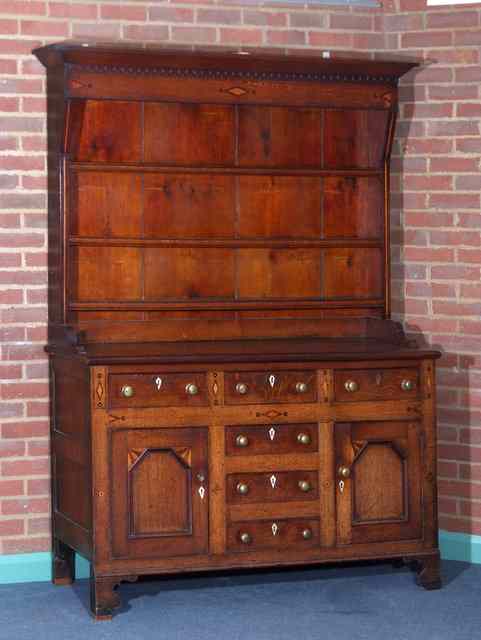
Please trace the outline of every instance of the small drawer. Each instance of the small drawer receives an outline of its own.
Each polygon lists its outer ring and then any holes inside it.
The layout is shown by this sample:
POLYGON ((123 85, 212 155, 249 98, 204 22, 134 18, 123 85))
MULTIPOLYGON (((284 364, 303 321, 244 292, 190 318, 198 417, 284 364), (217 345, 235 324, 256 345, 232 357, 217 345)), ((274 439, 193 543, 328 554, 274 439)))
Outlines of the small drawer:
POLYGON ((110 407, 149 407, 172 406, 204 406, 208 405, 206 374, 202 373, 165 373, 160 372, 152 374, 110 374, 109 379, 109 389, 110 407))
POLYGON ((318 451, 318 426, 314 423, 304 424, 267 425, 245 426, 227 426, 226 431, 226 456, 296 453, 313 452, 318 451))
POLYGON ((232 405, 274 403, 311 403, 317 401, 316 371, 259 371, 226 372, 224 378, 224 384, 225 404, 232 405))
POLYGON ((238 473, 228 475, 226 481, 226 499, 229 504, 240 504, 270 502, 303 501, 318 500, 318 472, 314 470, 300 471, 289 471, 261 473, 238 473))
POLYGON ((319 546, 319 519, 283 519, 279 520, 245 521, 233 523, 227 526, 227 538, 226 543, 228 551, 243 552, 270 549, 292 549, 301 550, 319 546))
POLYGON ((415 368, 397 368, 395 369, 341 370, 334 372, 334 392, 336 401, 349 402, 374 400, 411 399, 419 397, 419 371, 415 368))

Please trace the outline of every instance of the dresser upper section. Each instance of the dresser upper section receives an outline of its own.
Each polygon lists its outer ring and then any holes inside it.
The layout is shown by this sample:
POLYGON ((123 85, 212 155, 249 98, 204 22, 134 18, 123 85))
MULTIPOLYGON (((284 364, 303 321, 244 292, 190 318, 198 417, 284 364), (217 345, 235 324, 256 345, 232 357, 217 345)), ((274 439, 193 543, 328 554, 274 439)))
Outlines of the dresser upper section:
POLYGON ((228 52, 136 48, 124 46, 65 43, 37 49, 34 54, 48 67, 50 179, 50 325, 70 325, 102 342, 124 333, 125 340, 200 339, 216 337, 212 327, 219 326, 219 337, 277 336, 280 322, 284 336, 315 335, 318 322, 334 318, 389 317, 388 164, 395 126, 398 78, 414 66, 413 62, 266 54, 252 51, 228 52))

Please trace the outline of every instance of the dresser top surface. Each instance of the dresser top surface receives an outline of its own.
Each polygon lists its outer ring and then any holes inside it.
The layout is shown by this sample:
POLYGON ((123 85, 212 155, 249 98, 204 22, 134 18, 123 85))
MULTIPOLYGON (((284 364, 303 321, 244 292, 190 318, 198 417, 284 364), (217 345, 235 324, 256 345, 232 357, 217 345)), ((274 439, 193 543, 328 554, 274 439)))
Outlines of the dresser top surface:
POLYGON ((32 51, 46 67, 54 67, 64 63, 90 66, 95 65, 120 65, 118 70, 122 71, 122 65, 137 65, 145 67, 155 67, 160 65, 178 68, 195 68, 203 70, 226 69, 233 69, 268 73, 270 71, 298 73, 306 76, 310 73, 339 74, 339 81, 344 74, 358 75, 352 80, 361 81, 371 75, 388 77, 394 81, 411 69, 419 65, 418 61, 400 56, 391 56, 384 53, 382 58, 371 58, 364 52, 356 55, 351 52, 310 50, 299 52, 294 50, 284 49, 210 47, 178 46, 174 48, 165 45, 116 42, 98 42, 88 41, 66 41, 45 46, 32 51))
POLYGON ((434 350, 420 350, 406 342, 401 344, 374 338, 288 338, 286 339, 258 339, 132 343, 90 343, 80 346, 79 353, 87 358, 90 364, 141 363, 163 363, 168 364, 248 362, 306 362, 402 359, 437 358, 441 354, 434 350))

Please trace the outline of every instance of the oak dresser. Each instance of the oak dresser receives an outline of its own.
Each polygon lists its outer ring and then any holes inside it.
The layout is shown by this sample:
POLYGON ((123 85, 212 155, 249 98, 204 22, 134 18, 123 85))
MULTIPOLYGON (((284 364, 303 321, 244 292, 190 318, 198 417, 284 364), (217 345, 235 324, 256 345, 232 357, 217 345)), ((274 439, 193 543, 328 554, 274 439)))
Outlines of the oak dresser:
POLYGON ((222 569, 379 559, 412 562, 425 589, 440 587, 436 505, 435 362, 438 352, 416 348, 389 317, 389 158, 394 135, 398 78, 416 65, 408 61, 353 59, 326 53, 308 56, 87 44, 68 42, 36 49, 35 54, 47 68, 49 169, 49 343, 51 394, 53 582, 64 585, 73 582, 75 551, 90 560, 92 612, 96 618, 109 618, 120 603, 117 586, 140 575, 222 569))

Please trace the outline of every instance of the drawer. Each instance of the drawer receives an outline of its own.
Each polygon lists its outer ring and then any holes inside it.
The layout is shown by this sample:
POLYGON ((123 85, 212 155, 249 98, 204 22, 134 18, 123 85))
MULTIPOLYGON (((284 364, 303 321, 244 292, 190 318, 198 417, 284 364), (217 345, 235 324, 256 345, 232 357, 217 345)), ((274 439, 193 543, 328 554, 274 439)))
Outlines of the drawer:
POLYGON ((225 373, 224 384, 225 404, 231 405, 246 404, 281 403, 310 403, 317 401, 316 371, 255 371, 229 372, 225 373))
POLYGON ((294 500, 301 501, 318 500, 318 470, 295 471, 288 471, 261 473, 235 473, 227 476, 226 499, 229 504, 240 504, 270 502, 282 502, 294 500))
POLYGON ((270 549, 292 549, 301 550, 319 546, 320 542, 319 535, 319 519, 283 519, 279 520, 247 521, 230 524, 227 528, 226 546, 228 551, 241 552, 270 549))
POLYGON ((314 452, 318 451, 318 425, 314 423, 304 424, 298 424, 241 426, 227 426, 226 431, 226 456, 245 455, 252 455, 314 452))
POLYGON ((340 370, 334 372, 334 393, 336 401, 349 402, 373 400, 408 399, 419 397, 419 371, 415 368, 395 368, 397 369, 340 370))
POLYGON ((109 400, 110 407, 148 407, 171 406, 204 406, 208 405, 206 374, 197 372, 193 373, 159 373, 152 374, 110 374, 109 379, 109 400))

